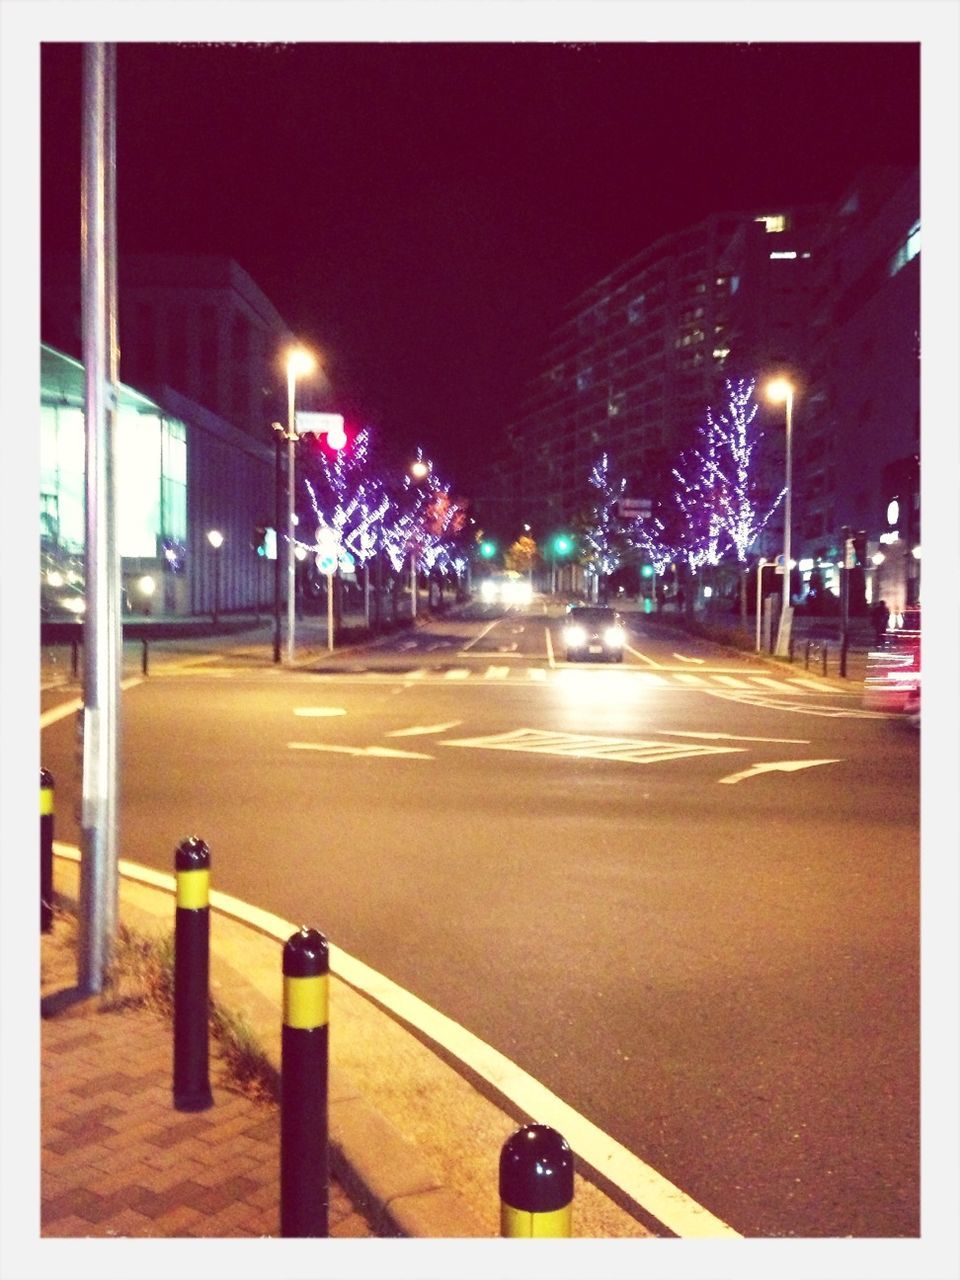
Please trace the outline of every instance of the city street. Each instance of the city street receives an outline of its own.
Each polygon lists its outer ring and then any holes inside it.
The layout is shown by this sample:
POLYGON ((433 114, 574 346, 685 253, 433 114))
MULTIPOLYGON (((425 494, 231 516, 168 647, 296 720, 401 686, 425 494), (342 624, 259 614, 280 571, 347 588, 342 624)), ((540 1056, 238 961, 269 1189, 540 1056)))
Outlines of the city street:
MULTIPOLYGON (((154 654, 147 678, 128 665, 122 724, 122 854, 168 872, 179 840, 196 833, 211 845, 214 887, 324 932, 334 944, 397 982, 499 1050, 741 1234, 749 1236, 911 1236, 919 1232, 919 735, 901 719, 862 711, 857 686, 841 691, 792 667, 768 665, 633 617, 623 665, 563 662, 559 617, 537 604, 525 613, 482 609, 392 635, 373 647, 309 659, 295 672, 250 663, 240 640, 200 655, 174 647, 154 654)), ((57 779, 57 839, 78 844, 75 715, 56 713, 80 693, 68 677, 43 693, 42 763, 57 779)))

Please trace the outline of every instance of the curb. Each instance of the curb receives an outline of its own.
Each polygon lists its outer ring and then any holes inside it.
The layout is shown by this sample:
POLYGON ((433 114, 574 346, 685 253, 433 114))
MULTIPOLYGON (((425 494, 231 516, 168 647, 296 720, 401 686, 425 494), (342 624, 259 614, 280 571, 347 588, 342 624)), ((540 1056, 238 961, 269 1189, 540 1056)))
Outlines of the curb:
MULTIPOLYGON (((405 1139, 365 1098, 349 1074, 331 1063, 329 1086, 329 1131, 331 1167, 335 1175, 369 1215, 379 1235, 424 1238, 486 1237, 490 1234, 464 1199, 443 1181, 415 1146, 405 1139)), ((272 1068, 279 1074, 281 1065, 279 1052, 280 1006, 268 1002, 234 970, 230 958, 217 948, 216 929, 211 929, 211 983, 220 989, 232 978, 230 997, 213 990, 219 1002, 244 1016, 272 1068), (277 1025, 276 1043, 261 1034, 265 1016, 274 1018, 277 1025)), ((175 897, 175 878, 127 863, 120 873, 121 920, 134 930, 147 932, 162 923, 173 930, 173 910, 163 914, 148 898, 157 895, 157 905, 175 897), (131 884, 137 886, 136 901, 129 900, 131 884)), ((55 842, 57 880, 62 883, 64 866, 79 862, 71 849, 55 842)), ((75 913, 78 908, 78 894, 63 890, 58 882, 54 900, 60 907, 75 913)), ((277 943, 277 975, 280 971, 280 940, 259 930, 251 930, 277 943)), ((211 901, 212 919, 224 920, 211 901)), ((296 930, 291 924, 287 936, 296 930)))
MULTIPOLYGON (((335 959, 330 975, 331 1053, 329 1084, 330 1167, 346 1191, 360 1205, 380 1235, 438 1239, 499 1237, 498 1157, 503 1144, 522 1121, 536 1118, 505 1107, 434 1049, 429 1041, 335 971, 335 959)), ((282 987, 281 947, 298 926, 211 889, 210 991, 219 1005, 241 1015, 273 1070, 280 1071, 282 987)), ((119 918, 128 928, 153 937, 173 929, 174 876, 120 859, 119 918)), ((595 1182, 578 1171, 574 1235, 595 1238, 649 1238, 659 1233, 595 1182)), ((56 901, 75 910, 79 877, 79 850, 54 841, 56 901)))

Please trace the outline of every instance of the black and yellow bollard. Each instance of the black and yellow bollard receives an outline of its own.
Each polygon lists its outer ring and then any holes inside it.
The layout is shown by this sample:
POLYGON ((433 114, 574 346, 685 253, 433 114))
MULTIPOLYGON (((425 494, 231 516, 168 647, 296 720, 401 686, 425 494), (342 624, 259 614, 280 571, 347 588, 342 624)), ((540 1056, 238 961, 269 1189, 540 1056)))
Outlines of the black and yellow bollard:
POLYGON ((570 1237, 572 1233, 572 1205, 574 1189, 573 1155, 564 1138, 555 1130, 546 1125, 528 1124, 520 1128, 506 1140, 501 1151, 499 1170, 499 1191, 501 1202, 501 1237, 570 1237))
POLYGON ((53 912, 53 846, 54 824, 54 779, 50 772, 41 768, 40 773, 40 926, 42 932, 49 932, 52 928, 53 912))
POLYGON ((176 909, 174 975, 174 1055, 173 1088, 174 1105, 177 1110, 193 1112, 209 1108, 214 1104, 209 1082, 209 900, 210 854, 206 843, 192 836, 177 848, 175 856, 176 880, 176 909))
POLYGON ((325 1237, 329 1235, 328 1132, 328 1007, 329 961, 327 941, 319 931, 302 927, 283 947, 283 1009, 281 1075, 280 1200, 281 1236, 285 1238, 325 1237))

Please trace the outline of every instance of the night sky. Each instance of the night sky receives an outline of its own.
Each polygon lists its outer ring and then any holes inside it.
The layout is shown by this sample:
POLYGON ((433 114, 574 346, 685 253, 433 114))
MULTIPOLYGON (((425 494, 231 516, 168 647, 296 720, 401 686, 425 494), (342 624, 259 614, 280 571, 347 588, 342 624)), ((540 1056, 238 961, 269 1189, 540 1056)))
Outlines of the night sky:
MULTIPOLYGON (((249 272, 297 335, 325 353, 335 404, 402 448, 421 442, 456 488, 468 490, 475 468, 516 411, 524 382, 536 373, 550 332, 577 294, 657 238, 716 212, 837 198, 862 165, 919 163, 919 44, 309 44, 259 46, 121 44, 118 53, 118 239, 123 251, 201 252, 231 255, 249 272)), ((41 229, 43 252, 79 247, 80 46, 45 45, 42 52, 41 229)))

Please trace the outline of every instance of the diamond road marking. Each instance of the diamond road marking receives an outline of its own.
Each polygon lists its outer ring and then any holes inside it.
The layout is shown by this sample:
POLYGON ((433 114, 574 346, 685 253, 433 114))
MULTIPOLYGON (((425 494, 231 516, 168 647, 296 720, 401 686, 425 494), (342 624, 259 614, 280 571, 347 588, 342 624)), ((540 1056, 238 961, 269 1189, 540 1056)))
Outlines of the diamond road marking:
POLYGON ((745 748, 666 743, 648 740, 604 737, 586 734, 552 733, 531 729, 520 729, 500 734, 483 737, 444 741, 439 745, 555 755, 571 758, 592 758, 642 764, 649 764, 691 757, 742 752, 745 748))

